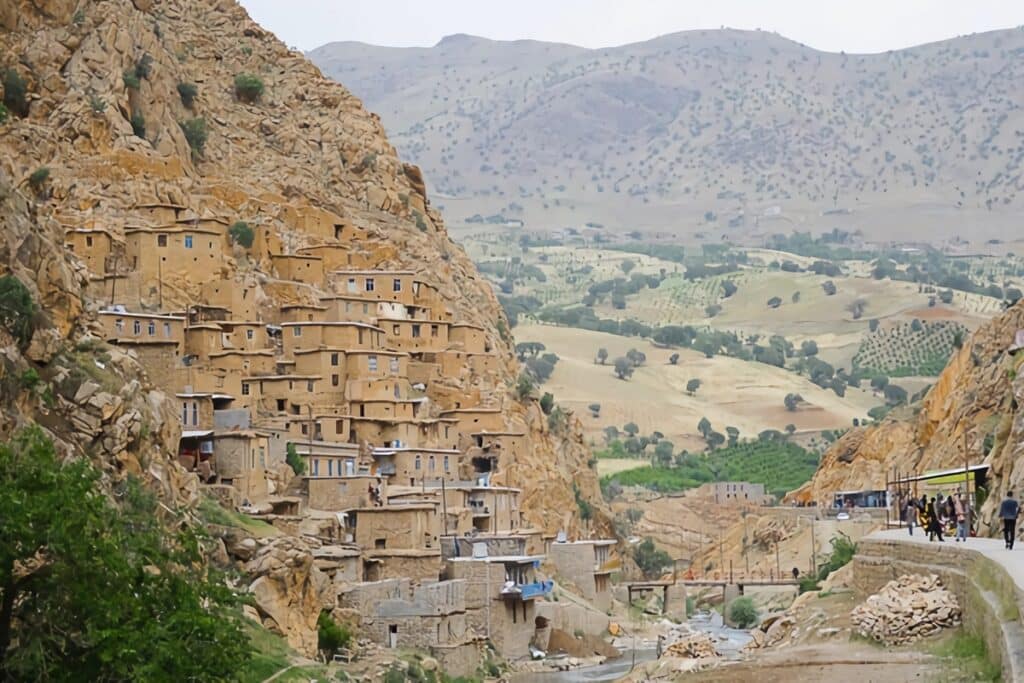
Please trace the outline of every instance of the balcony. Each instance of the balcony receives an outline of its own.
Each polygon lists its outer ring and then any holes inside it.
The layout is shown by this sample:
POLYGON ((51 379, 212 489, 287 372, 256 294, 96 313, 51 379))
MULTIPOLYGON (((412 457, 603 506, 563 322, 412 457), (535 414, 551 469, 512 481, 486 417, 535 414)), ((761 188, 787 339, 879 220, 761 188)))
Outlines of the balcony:
POLYGON ((512 585, 502 590, 501 594, 503 598, 523 600, 521 601, 532 600, 550 594, 553 588, 553 580, 544 580, 530 583, 512 585))
POLYGON ((381 464, 377 466, 376 473, 377 475, 386 476, 392 476, 396 474, 396 466, 392 463, 387 464, 381 464))

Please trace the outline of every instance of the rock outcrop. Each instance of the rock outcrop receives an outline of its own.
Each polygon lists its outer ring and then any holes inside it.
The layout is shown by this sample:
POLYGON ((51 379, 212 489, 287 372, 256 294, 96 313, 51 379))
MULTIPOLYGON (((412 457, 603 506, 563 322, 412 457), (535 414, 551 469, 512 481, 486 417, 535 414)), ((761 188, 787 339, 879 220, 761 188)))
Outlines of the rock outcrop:
MULTIPOLYGON (((494 295, 461 248, 449 239, 440 214, 429 202, 420 170, 400 161, 377 116, 367 112, 356 98, 251 20, 239 5, 227 0, 77 3, 13 0, 0 9, 0 64, 14 69, 27 86, 27 117, 11 116, 0 128, 0 172, 35 198, 32 210, 65 226, 104 228, 116 234, 137 219, 137 207, 152 203, 182 205, 199 218, 213 215, 252 223, 260 235, 252 252, 227 259, 216 274, 237 285, 255 287, 255 300, 268 309, 287 302, 307 300, 310 294, 277 281, 266 242, 289 254, 318 242, 299 217, 324 210, 343 221, 336 228, 360 233, 351 246, 354 262, 372 268, 413 270, 434 285, 457 319, 483 326, 489 346, 499 355, 498 382, 453 376, 438 383, 442 390, 476 399, 479 404, 503 409, 508 421, 529 433, 530 442, 516 466, 524 491, 521 502, 529 522, 548 531, 579 529, 581 519, 573 488, 596 511, 591 526, 609 534, 606 510, 574 418, 562 435, 552 435, 535 401, 519 402, 510 390, 519 371, 506 321, 494 295), (247 74, 259 77, 263 87, 257 97, 238 97, 234 79, 247 74), (189 125, 202 121, 203 136, 187 135, 189 125), (49 171, 41 183, 29 177, 44 167, 49 171), (193 99, 181 94, 181 86, 194 86, 193 99)), ((91 303, 82 299, 84 271, 65 262, 56 230, 51 243, 27 242, 17 248, 30 259, 22 266, 60 335, 48 333, 32 345, 32 357, 44 364, 91 303)), ((165 311, 191 304, 201 291, 197 272, 164 273, 158 302, 165 311)), ((137 425, 164 454, 175 439, 166 421, 126 418, 113 433, 94 437, 116 448, 137 425)))
POLYGON ((789 495, 786 500, 831 505, 831 492, 880 487, 897 470, 903 475, 963 466, 966 458, 973 464, 984 462, 990 463, 990 485, 980 518, 985 525, 991 524, 994 510, 1005 491, 1024 482, 1024 465, 1019 464, 1024 453, 1024 412, 1019 408, 1024 397, 1024 379, 1019 375, 1024 353, 1010 353, 1016 331, 1024 328, 1024 303, 1018 303, 977 330, 955 355, 919 405, 912 407, 913 414, 903 418, 887 418, 881 424, 851 429, 824 454, 818 470, 811 481, 789 495))

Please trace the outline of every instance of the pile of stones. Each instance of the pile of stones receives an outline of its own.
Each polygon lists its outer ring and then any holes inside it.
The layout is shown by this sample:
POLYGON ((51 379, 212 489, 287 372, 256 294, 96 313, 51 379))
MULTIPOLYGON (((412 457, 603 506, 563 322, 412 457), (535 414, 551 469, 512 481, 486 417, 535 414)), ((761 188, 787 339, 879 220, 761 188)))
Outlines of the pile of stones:
POLYGON ((961 610, 955 595, 943 587, 938 577, 934 575, 904 575, 890 582, 878 593, 869 597, 864 603, 853 610, 851 616, 852 624, 858 633, 887 645, 899 645, 930 636, 945 628, 959 626, 961 619, 961 610))

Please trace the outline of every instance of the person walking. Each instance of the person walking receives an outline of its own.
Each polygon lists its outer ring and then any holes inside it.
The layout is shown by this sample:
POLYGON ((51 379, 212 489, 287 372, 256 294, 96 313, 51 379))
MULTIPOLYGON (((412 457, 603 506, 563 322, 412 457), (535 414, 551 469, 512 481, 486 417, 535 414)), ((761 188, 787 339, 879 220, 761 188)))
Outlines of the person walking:
POLYGON ((913 532, 918 511, 917 501, 913 496, 907 495, 904 501, 904 516, 906 521, 910 536, 913 536, 913 532))
POLYGON ((928 525, 927 529, 929 536, 929 541, 933 541, 937 535, 938 542, 944 542, 940 520, 935 497, 932 497, 928 503, 926 510, 926 516, 928 525))
POLYGON ((953 500, 954 514, 956 521, 956 536, 955 541, 961 541, 966 542, 968 534, 967 525, 967 513, 968 503, 964 499, 962 494, 959 492, 953 500))
POLYGON ((1019 503, 1014 498, 1012 490, 1007 492, 1007 496, 1001 503, 999 511, 999 516, 1002 521, 1005 545, 1006 549, 1012 550, 1014 545, 1016 526, 1016 521, 1019 514, 1019 503))

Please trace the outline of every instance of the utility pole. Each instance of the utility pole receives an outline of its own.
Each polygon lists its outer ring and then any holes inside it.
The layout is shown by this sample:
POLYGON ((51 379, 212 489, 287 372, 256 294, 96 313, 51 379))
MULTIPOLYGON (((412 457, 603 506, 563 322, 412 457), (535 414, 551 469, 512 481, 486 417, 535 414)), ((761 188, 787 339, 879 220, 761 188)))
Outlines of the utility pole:
POLYGON ((814 517, 811 518, 812 554, 812 575, 815 576, 817 575, 816 546, 816 539, 815 532, 814 517))
POLYGON ((448 514, 446 502, 446 493, 445 480, 443 474, 441 480, 442 504, 443 515, 444 535, 447 536, 448 534, 447 515, 448 514))
POLYGON ((965 515, 965 522, 968 538, 971 534, 972 524, 972 514, 970 492, 970 470, 968 448, 968 436, 965 428, 963 439, 964 441, 964 472, 965 476, 964 483, 964 497, 962 502, 965 515))
POLYGON ((775 544, 776 564, 776 574, 779 580, 781 580, 780 554, 779 547, 779 541, 777 540, 775 544))

